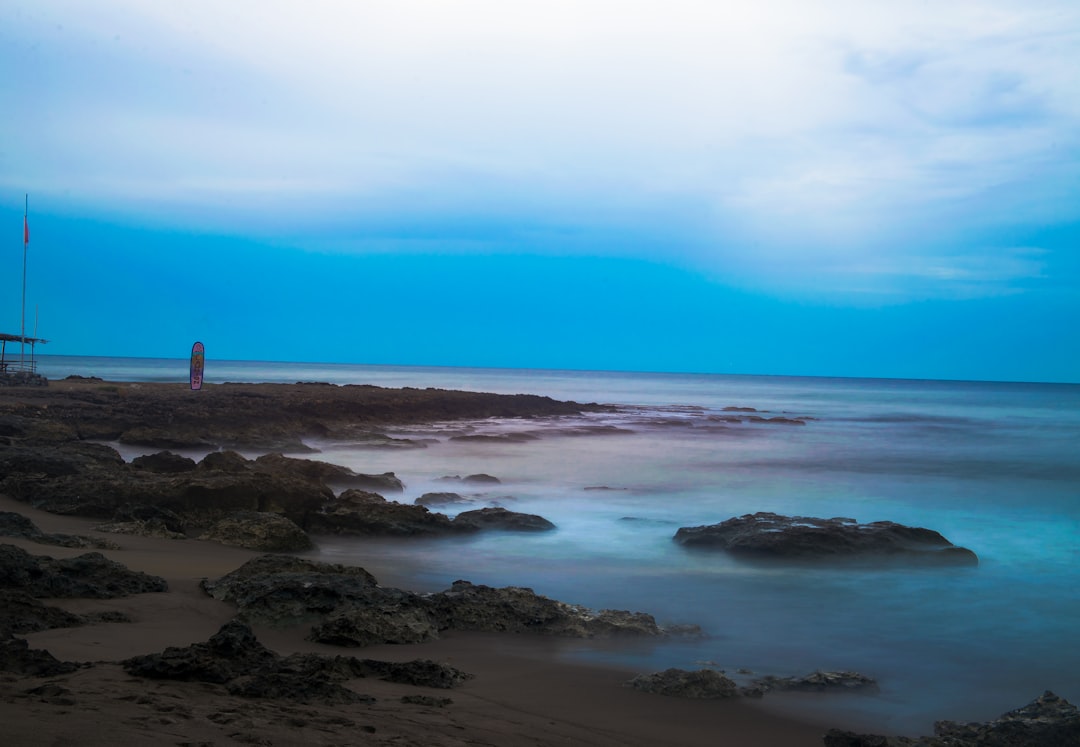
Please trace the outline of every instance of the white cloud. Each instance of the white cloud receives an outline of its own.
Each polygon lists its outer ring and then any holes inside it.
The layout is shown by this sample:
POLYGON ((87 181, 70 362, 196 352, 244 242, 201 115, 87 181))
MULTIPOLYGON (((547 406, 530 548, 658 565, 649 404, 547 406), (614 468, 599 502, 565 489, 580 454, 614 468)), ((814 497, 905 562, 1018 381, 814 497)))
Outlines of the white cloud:
POLYGON ((958 0, 933 6, 914 0, 762 0, 756 3, 695 0, 554 0, 510 3, 493 0, 318 0, 308 3, 190 0, 186 2, 41 0, 6 10, 21 47, 2 52, 7 68, 17 54, 32 62, 43 120, 27 130, 18 117, 6 117, 0 131, 14 147, 0 153, 0 185, 85 192, 85 199, 219 204, 227 192, 231 214, 243 216, 246 194, 255 213, 304 201, 331 209, 367 198, 396 210, 457 209, 479 220, 512 203, 520 211, 533 199, 551 223, 620 221, 633 226, 644 213, 689 220, 671 233, 705 232, 676 252, 755 283, 792 269, 851 278, 833 268, 860 266, 891 278, 924 255, 910 250, 912 222, 1022 220, 1042 203, 1076 216, 1062 194, 1080 145, 1080 106, 1075 71, 1080 65, 1080 7, 1070 0, 958 0))

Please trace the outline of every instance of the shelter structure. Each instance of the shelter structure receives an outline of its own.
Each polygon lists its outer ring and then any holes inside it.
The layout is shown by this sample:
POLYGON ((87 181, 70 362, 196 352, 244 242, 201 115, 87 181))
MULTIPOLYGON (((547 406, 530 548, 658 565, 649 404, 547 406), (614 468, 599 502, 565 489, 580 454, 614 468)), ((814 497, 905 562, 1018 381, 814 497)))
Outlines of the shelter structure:
POLYGON ((35 345, 40 344, 46 344, 48 340, 4 333, 0 333, 0 385, 47 385, 47 379, 36 372, 35 345), (8 343, 19 343, 18 352, 8 353, 8 343), (25 353, 25 345, 29 345, 30 352, 28 357, 25 353))

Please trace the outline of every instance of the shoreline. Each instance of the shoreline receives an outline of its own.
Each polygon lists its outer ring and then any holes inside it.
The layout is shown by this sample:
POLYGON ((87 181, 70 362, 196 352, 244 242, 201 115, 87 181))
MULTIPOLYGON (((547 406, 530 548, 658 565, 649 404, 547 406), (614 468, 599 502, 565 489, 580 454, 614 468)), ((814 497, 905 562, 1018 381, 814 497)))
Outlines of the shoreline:
MULTIPOLYGON (((292 717, 313 725, 337 715, 376 730, 365 734, 364 743, 543 745, 562 743, 603 746, 664 744, 692 746, 819 745, 828 726, 778 715, 751 702, 694 701, 643 693, 622 686, 635 673, 615 667, 571 662, 556 654, 558 639, 523 634, 453 633, 430 643, 345 649, 303 641, 304 628, 277 630, 255 627, 259 641, 281 654, 301 652, 360 656, 399 661, 428 657, 477 675, 453 691, 431 691, 454 700, 446 708, 426 708, 399 703, 401 695, 419 689, 365 678, 351 682, 353 689, 377 697, 375 705, 303 707, 309 715, 292 717)), ((171 590, 108 600, 45 600, 50 604, 75 612, 122 610, 136 621, 54 629, 22 636, 35 648, 44 648, 61 660, 97 662, 111 661, 204 641, 235 614, 233 605, 212 599, 197 586, 200 578, 221 576, 260 553, 192 539, 180 540, 110 535, 93 531, 94 520, 46 513, 0 495, 0 510, 23 513, 44 531, 107 537, 123 548, 100 552, 132 569, 165 577, 171 590)), ((133 679, 114 665, 100 666, 45 680, 65 684, 74 692, 74 707, 13 701, 12 694, 42 684, 42 678, 4 678, 0 713, 12 738, 23 744, 53 744, 62 739, 76 739, 83 744, 137 744, 166 735, 232 745, 229 726, 198 718, 200 709, 221 713, 221 697, 201 683, 133 679), (177 719, 174 711, 161 710, 182 700, 191 717, 177 719)), ((278 723, 268 714, 264 723, 255 718, 244 734, 267 744, 340 744, 341 734, 278 723)), ((3 539, 36 555, 72 557, 88 550, 56 547, 13 538, 3 539)), ((273 712, 274 702, 232 698, 237 708, 273 712)))

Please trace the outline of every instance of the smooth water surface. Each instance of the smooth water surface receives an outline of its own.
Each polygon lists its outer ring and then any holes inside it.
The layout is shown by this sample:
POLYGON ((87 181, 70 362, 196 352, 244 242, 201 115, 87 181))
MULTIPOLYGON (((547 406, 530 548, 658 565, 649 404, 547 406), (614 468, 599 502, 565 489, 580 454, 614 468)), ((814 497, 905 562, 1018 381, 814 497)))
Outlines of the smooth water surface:
MULTIPOLYGON (((930 734, 934 719, 983 720, 1024 704, 1047 689, 1080 703, 1080 414, 1080 386, 1072 385, 348 366, 207 361, 206 381, 317 381, 536 393, 568 400, 619 404, 619 412, 569 418, 454 423, 396 429, 389 434, 426 444, 425 448, 379 450, 356 444, 314 443, 319 458, 364 472, 394 471, 407 485, 402 502, 433 490, 456 490, 476 501, 542 515, 557 524, 557 531, 533 535, 492 533, 463 539, 428 540, 321 538, 319 556, 333 562, 387 564, 417 589, 440 590, 457 578, 485 584, 529 586, 548 596, 579 604, 650 612, 663 622, 701 624, 706 638, 613 645, 567 645, 568 655, 611 660, 645 670, 707 666, 790 676, 818 669, 854 669, 880 680, 880 695, 819 698, 766 697, 775 707, 806 711, 841 725, 865 725, 905 734, 930 734), (978 568, 837 568, 747 565, 715 553, 688 552, 670 540, 678 528, 715 522, 754 511, 900 522, 932 528, 980 555, 978 568), (480 490, 438 479, 476 473, 494 474, 502 484, 480 490), (760 417, 800 418, 806 425, 749 422, 728 407, 754 407, 760 417), (531 440, 456 440, 460 435, 498 435, 526 431, 531 440)), ((118 380, 185 381, 185 361, 42 358, 41 368, 51 379, 74 373, 118 380)))

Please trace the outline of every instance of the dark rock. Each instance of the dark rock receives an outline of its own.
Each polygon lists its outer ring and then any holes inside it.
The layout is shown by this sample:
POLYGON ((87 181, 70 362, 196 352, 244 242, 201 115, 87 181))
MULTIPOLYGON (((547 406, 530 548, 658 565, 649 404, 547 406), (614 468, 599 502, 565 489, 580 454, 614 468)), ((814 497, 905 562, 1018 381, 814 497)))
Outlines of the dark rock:
POLYGON ((0 511, 0 536, 16 537, 33 541, 37 543, 64 547, 77 548, 120 549, 116 544, 104 539, 77 535, 71 535, 56 533, 44 533, 29 519, 17 513, 0 511))
POLYGON ((440 698, 432 696, 422 695, 408 695, 400 697, 400 703, 409 704, 431 707, 445 707, 452 704, 453 700, 449 698, 440 698))
POLYGON ((789 517, 766 512, 760 512, 730 519, 715 525, 680 528, 674 536, 675 541, 687 547, 723 550, 740 557, 758 559, 826 559, 830 560, 871 559, 954 565, 977 565, 977 556, 970 550, 955 546, 935 531, 884 521, 862 524, 846 518, 825 519, 806 517, 789 517))
POLYGON ((58 608, 44 605, 23 589, 0 589, 0 639, 8 638, 13 634, 22 634, 55 628, 74 627, 85 624, 85 618, 58 608))
POLYGON ((187 535, 183 533, 172 531, 166 523, 156 519, 144 520, 134 520, 122 522, 112 522, 96 525, 95 530, 103 532, 170 539, 188 539, 187 535))
POLYGON ((388 662, 369 659, 362 659, 360 665, 365 675, 396 683, 442 689, 452 689, 475 676, 451 666, 426 659, 421 659, 404 662, 388 662))
POLYGON ((230 694, 251 698, 283 699, 295 702, 335 705, 375 701, 369 696, 361 695, 338 684, 349 679, 373 676, 395 682, 445 688, 453 687, 472 676, 451 667, 426 660, 400 663, 313 654, 296 654, 283 658, 261 645, 247 625, 235 620, 225 625, 205 643, 198 643, 184 648, 170 647, 162 653, 133 657, 120 663, 132 676, 225 684, 230 694))
POLYGON ((309 639, 316 642, 345 647, 359 647, 381 644, 413 644, 439 639, 439 630, 433 617, 419 599, 403 597, 357 606, 349 605, 312 627, 309 639))
POLYGON ((186 647, 167 647, 164 652, 128 658, 121 663, 127 672, 135 676, 157 679, 169 679, 208 682, 222 684, 241 676, 272 671, 279 657, 259 643, 249 627, 237 621, 227 623, 205 643, 199 643, 186 647))
POLYGON ((66 559, 57 560, 44 556, 33 556, 20 548, 10 545, 0 545, 0 588, 21 589, 32 596, 44 598, 116 598, 138 593, 167 591, 167 585, 163 578, 129 570, 121 564, 106 558, 99 553, 89 553, 66 559))
POLYGON ((336 683, 312 678, 306 676, 277 672, 269 672, 239 677, 228 682, 227 687, 229 694, 241 697, 286 700, 303 704, 342 705, 377 702, 374 697, 357 693, 336 683))
POLYGON ((25 690, 20 695, 24 697, 31 698, 38 702, 61 706, 73 706, 77 702, 73 695, 72 691, 54 682, 49 682, 39 686, 25 690))
POLYGON ((534 441, 540 438, 534 434, 523 432, 510 432, 512 433, 488 434, 471 434, 451 436, 449 440, 454 441, 480 442, 491 443, 521 443, 534 441))
POLYGON ((415 499, 414 504, 422 506, 441 506, 468 504, 472 502, 458 493, 450 492, 428 492, 415 499))
POLYGON ((807 422, 803 419, 778 416, 767 418, 759 416, 750 416, 746 419, 750 422, 770 424, 805 426, 807 422))
POLYGON ((478 473, 465 476, 462 480, 463 482, 471 484, 501 484, 501 481, 496 477, 483 473, 478 473))
POLYGON ((1064 745, 1080 745, 1080 712, 1077 707, 1049 690, 1029 704, 1009 712, 988 723, 960 723, 949 721, 936 721, 934 729, 936 736, 957 744, 990 745, 997 747, 1010 747, 1022 745, 1038 745, 1045 747, 1064 745))
POLYGON ((30 649, 27 641, 16 638, 0 641, 0 670, 26 676, 43 677, 55 676, 74 672, 82 666, 76 663, 59 661, 48 652, 44 650, 30 649))
POLYGON ((876 680, 856 672, 846 671, 833 672, 817 671, 801 677, 782 677, 768 676, 754 681, 753 685, 763 692, 776 691, 836 692, 846 691, 875 692, 879 689, 876 680))
POLYGON ((452 534, 460 531, 460 527, 455 527, 446 515, 430 512, 425 506, 411 505, 387 501, 377 494, 351 489, 345 491, 336 498, 326 501, 321 510, 310 517, 309 528, 312 532, 382 536, 415 536, 452 534))
POLYGON ((198 469, 203 470, 231 472, 246 472, 252 469, 252 462, 233 450, 224 450, 209 452, 197 465, 198 469))
POLYGON ((823 738, 825 747, 1073 747, 1080 745, 1080 713, 1075 706, 1048 690, 1026 706, 1006 713, 993 721, 982 723, 959 723, 941 720, 934 725, 935 735, 911 738, 864 734, 832 729, 823 738))
POLYGON ((449 590, 424 597, 439 630, 449 629, 494 632, 536 632, 551 635, 585 638, 623 634, 656 636, 664 634, 650 614, 606 610, 597 612, 536 594, 532 589, 521 587, 496 588, 458 580, 454 582, 449 590))
POLYGON ((348 468, 320 461, 286 457, 279 453, 275 453, 258 457, 255 461, 256 468, 275 474, 292 475, 300 475, 310 480, 330 485, 364 488, 385 492, 403 492, 404 484, 391 472, 375 475, 357 473, 348 468))
POLYGON ((363 646, 378 643, 411 643, 434 639, 443 630, 530 632, 575 637, 626 635, 664 636, 665 632, 649 614, 610 610, 595 611, 543 597, 529 589, 516 587, 494 588, 458 580, 447 591, 423 595, 380 585, 363 569, 283 556, 260 556, 219 580, 203 582, 203 589, 216 598, 236 603, 241 620, 279 627, 314 622, 309 640, 343 646, 363 646))
POLYGON ((341 608, 368 604, 385 598, 372 575, 362 568, 332 564, 286 556, 264 555, 249 561, 238 569, 215 581, 202 581, 202 588, 216 599, 234 602, 238 607, 240 617, 250 622, 279 627, 320 620, 341 608))
POLYGON ((283 516, 273 513, 242 511, 218 521, 199 538, 228 545, 265 552, 290 552, 311 549, 313 544, 310 538, 296 523, 283 516))
POLYGON ((134 468, 141 469, 164 474, 188 472, 193 471, 197 466, 195 460, 167 451, 163 451, 152 454, 137 457, 130 462, 134 468))
POLYGON ((640 675, 629 681, 626 685, 642 691, 667 696, 700 699, 718 699, 738 697, 740 692, 735 682, 716 671, 705 669, 694 671, 671 668, 658 673, 640 675))
MULTIPOLYGON (((36 466, 52 468, 52 475, 26 471, 10 474, 0 481, 0 489, 17 499, 51 512, 111 520, 119 514, 130 513, 132 506, 147 506, 182 517, 184 524, 196 527, 205 527, 235 511, 265 511, 283 514, 301 526, 305 525, 308 515, 318 510, 333 494, 329 487, 304 475, 301 470, 291 473, 259 468, 237 456, 206 457, 196 470, 177 473, 159 473, 125 464, 115 451, 105 446, 88 453, 83 446, 66 444, 49 448, 50 463, 36 466), (228 466, 233 469, 207 469, 206 463, 228 466)), ((170 527, 174 532, 183 529, 174 525, 170 527)))
POLYGON ((510 511, 500 507, 491 507, 459 513, 452 521, 455 526, 474 530, 491 529, 524 532, 549 531, 557 528, 554 524, 540 516, 510 511))
POLYGON ((172 511, 158 506, 136 503, 123 504, 115 511, 113 519, 118 522, 144 522, 149 530, 156 531, 157 526, 162 526, 170 532, 183 535, 185 531, 185 523, 182 517, 172 511))

